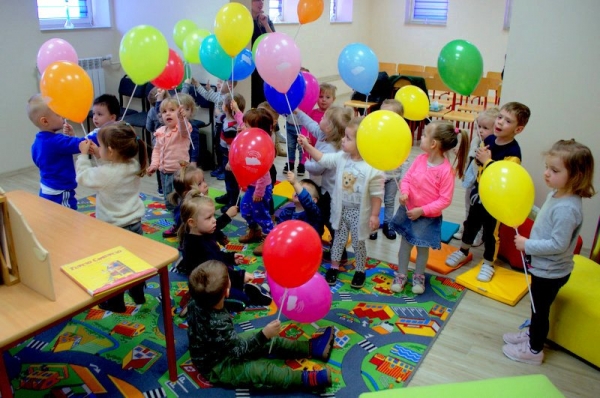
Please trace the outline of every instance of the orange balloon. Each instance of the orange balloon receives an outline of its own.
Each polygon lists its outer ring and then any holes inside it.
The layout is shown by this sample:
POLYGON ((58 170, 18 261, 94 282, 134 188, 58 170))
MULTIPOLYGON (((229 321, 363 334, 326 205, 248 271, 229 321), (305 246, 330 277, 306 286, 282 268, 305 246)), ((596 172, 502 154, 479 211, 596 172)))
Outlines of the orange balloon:
POLYGON ((65 118, 81 123, 86 119, 93 102, 94 95, 92 82, 89 76, 79 65, 66 61, 58 61, 49 65, 43 73, 40 83, 40 89, 41 93, 48 101, 48 106, 57 114, 65 118))
POLYGON ((304 24, 316 21, 320 17, 323 12, 324 6, 323 0, 299 0, 297 7, 297 12, 300 24, 304 24))

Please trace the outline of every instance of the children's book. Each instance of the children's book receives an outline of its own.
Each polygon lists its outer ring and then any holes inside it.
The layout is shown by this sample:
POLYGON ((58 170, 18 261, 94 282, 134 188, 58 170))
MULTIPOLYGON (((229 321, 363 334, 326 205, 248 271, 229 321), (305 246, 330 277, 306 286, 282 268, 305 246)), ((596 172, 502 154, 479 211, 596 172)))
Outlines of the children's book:
POLYGON ((157 273, 157 269, 135 255, 123 247, 119 246, 108 250, 62 266, 61 269, 71 278, 92 296, 95 296, 115 289, 122 285, 157 273))

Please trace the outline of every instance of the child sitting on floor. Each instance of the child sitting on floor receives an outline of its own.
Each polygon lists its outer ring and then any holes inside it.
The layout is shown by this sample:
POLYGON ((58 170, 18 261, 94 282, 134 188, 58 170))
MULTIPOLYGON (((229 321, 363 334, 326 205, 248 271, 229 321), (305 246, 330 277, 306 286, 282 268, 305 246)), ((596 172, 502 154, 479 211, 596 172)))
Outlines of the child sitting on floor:
POLYGON ((305 179, 298 181, 293 171, 288 171, 287 175, 287 179, 293 187, 295 192, 292 198, 293 206, 286 206, 282 210, 277 218, 278 223, 290 220, 299 220, 304 221, 311 225, 321 237, 324 231, 324 224, 320 209, 317 204, 320 197, 319 188, 311 179, 305 179))

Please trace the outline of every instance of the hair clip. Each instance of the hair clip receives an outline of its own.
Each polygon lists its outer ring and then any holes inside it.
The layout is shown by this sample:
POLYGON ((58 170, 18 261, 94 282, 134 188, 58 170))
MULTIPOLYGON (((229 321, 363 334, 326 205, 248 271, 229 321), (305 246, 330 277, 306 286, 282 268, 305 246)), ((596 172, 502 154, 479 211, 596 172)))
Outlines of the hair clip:
POLYGON ((455 134, 459 134, 460 133, 460 129, 459 128, 455 128, 454 130, 455 134))

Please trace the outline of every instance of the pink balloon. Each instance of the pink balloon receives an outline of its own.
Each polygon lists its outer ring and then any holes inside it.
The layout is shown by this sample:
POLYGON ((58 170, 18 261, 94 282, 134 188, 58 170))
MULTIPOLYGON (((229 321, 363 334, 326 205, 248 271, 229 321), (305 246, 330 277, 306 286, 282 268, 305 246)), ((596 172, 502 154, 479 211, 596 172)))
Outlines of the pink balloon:
POLYGON ((284 33, 273 32, 268 34, 258 45, 255 58, 257 71, 264 81, 281 93, 286 93, 297 77, 301 67, 301 58, 300 51, 293 39, 284 33))
POLYGON ((43 73, 48 65, 58 61, 68 61, 78 65, 78 57, 76 52, 72 45, 63 39, 53 38, 45 42, 40 48, 37 55, 37 66, 40 73, 43 73))
MULTIPOLYGON (((293 288, 289 288, 282 311, 285 316, 292 320, 303 323, 311 323, 323 318, 329 311, 331 307, 332 295, 330 288, 324 277, 319 273, 315 273, 311 279, 303 285, 293 288)), ((285 292, 285 288, 279 285, 267 275, 268 284, 271 290, 271 294, 276 304, 281 307, 285 292)))
POLYGON ((303 98, 298 107, 304 112, 307 113, 311 111, 314 107, 318 100, 320 92, 320 87, 317 79, 310 73, 302 70, 302 74, 305 80, 306 84, 306 89, 305 94, 303 98))

